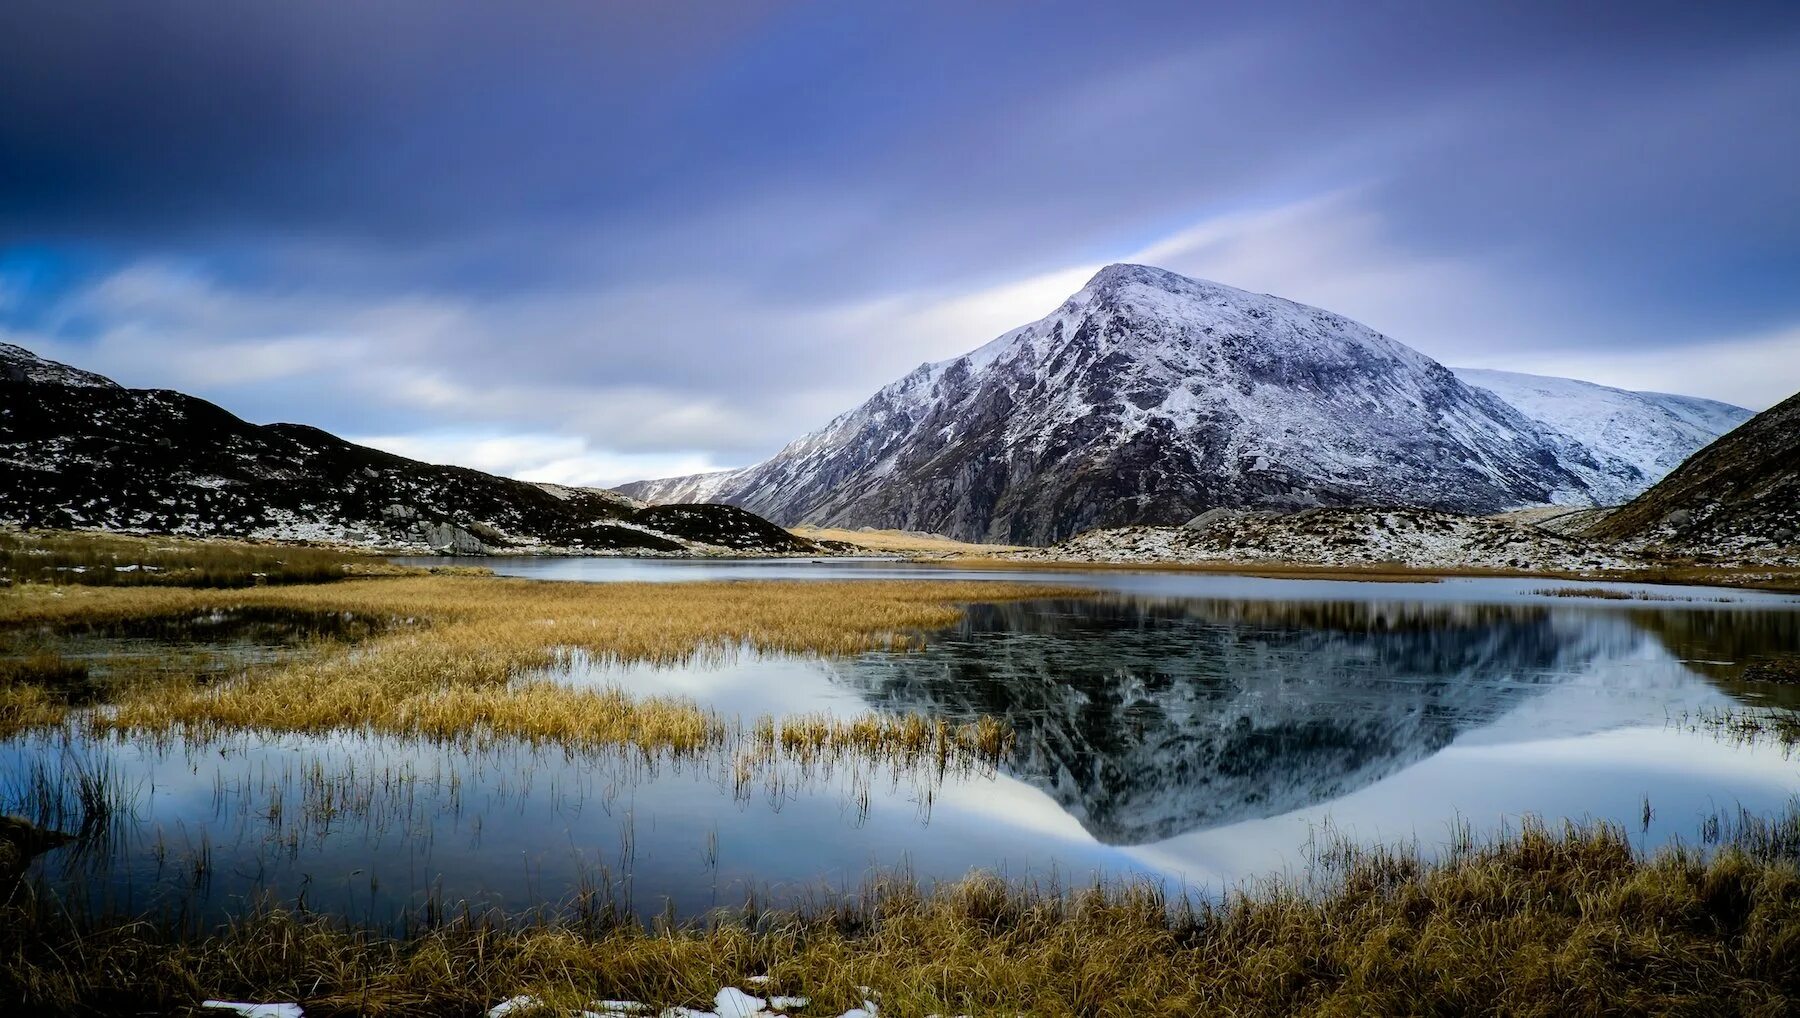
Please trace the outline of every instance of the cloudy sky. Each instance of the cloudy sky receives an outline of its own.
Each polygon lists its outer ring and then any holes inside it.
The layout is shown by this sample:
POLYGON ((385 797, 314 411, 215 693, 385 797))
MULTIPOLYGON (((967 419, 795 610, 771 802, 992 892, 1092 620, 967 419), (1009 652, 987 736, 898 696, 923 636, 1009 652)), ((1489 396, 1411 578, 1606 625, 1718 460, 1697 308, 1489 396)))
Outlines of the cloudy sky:
POLYGON ((919 363, 954 355, 1047 312, 1105 262, 1141 261, 1330 308, 1359 319, 1449 364, 1508 368, 1703 395, 1761 408, 1800 388, 1800 5, 1657 3, 1345 4, 601 2, 94 2, 11 0, 0 7, 0 338, 134 384, 192 391, 255 421, 298 420, 411 455, 551 481, 609 483, 759 460, 919 363))

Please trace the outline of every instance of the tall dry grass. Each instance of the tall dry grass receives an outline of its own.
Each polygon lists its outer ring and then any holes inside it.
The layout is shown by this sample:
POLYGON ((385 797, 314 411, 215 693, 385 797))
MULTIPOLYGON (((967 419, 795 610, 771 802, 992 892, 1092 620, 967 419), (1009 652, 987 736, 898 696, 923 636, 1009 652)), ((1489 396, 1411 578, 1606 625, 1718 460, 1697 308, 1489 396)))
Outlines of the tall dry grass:
POLYGON ((840 542, 857 546, 872 552, 891 554, 953 554, 977 557, 1005 552, 1024 550, 1023 546, 971 543, 939 535, 890 530, 858 530, 839 528, 825 528, 802 525, 789 528, 796 536, 819 542, 840 542))
POLYGON ((239 587, 267 584, 325 582, 343 578, 357 568, 369 566, 371 559, 333 550, 300 546, 78 532, 0 530, 0 583, 64 585, 239 587))
POLYGON ((25 901, 0 918, 0 1002, 62 1014, 181 1009, 204 997, 303 1002, 308 1015, 478 1014, 500 1000, 527 993, 568 1014, 596 999, 633 999, 659 1006, 700 1004, 724 986, 767 974, 761 992, 807 995, 813 1013, 837 1014, 873 994, 886 1014, 1335 1016, 1340 1015, 1787 1015, 1800 1006, 1800 878, 1791 855, 1795 839, 1750 838, 1709 854, 1677 849, 1642 858, 1618 828, 1528 825, 1499 843, 1463 845, 1436 863, 1405 851, 1333 850, 1327 890, 1286 881, 1245 888, 1217 903, 1173 901, 1153 886, 1026 887, 982 875, 933 891, 899 878, 791 913, 749 911, 687 927, 643 926, 604 909, 521 923, 439 914, 406 937, 383 937, 316 916, 265 908, 223 930, 197 932, 182 923, 73 920, 43 900, 25 901))
MULTIPOLYGON (((199 735, 220 731, 313 732, 355 730, 446 740, 520 739, 580 747, 630 745, 658 751, 691 752, 717 745, 726 734, 724 723, 688 700, 637 699, 609 690, 575 688, 541 676, 575 650, 599 661, 671 663, 744 648, 795 653, 843 654, 912 644, 922 632, 956 622, 962 603, 1069 594, 1036 585, 930 582, 569 584, 425 575, 227 592, 184 588, 80 588, 46 594, 25 592, 0 600, 0 622, 62 625, 253 607, 342 612, 409 623, 333 653, 309 653, 280 666, 250 670, 233 681, 207 685, 183 682, 148 683, 123 691, 114 708, 86 715, 86 724, 101 732, 199 735)), ((895 721, 837 722, 828 739, 923 745, 920 734, 895 721)), ((46 723, 44 709, 29 693, 10 692, 0 699, 0 724, 46 723)), ((996 735, 958 731, 945 734, 951 747, 990 747, 996 735)))

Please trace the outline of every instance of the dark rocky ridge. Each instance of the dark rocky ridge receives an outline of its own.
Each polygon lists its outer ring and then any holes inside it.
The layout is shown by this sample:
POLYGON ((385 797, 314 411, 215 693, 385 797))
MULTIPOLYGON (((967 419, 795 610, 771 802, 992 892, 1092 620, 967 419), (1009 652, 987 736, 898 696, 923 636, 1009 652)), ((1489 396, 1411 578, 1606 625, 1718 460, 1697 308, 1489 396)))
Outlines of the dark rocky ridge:
POLYGON ((1748 421, 1699 452, 1637 498, 1597 523, 1590 534, 1605 539, 1651 543, 1677 553, 1730 556, 1761 553, 1794 553, 1800 549, 1800 394, 1796 394, 1748 421))
POLYGON ((459 467, 428 464, 348 442, 316 428, 293 424, 253 425, 204 400, 167 390, 133 390, 104 378, 37 357, 20 347, 0 344, 0 519, 33 526, 262 538, 334 540, 395 549, 470 554, 555 548, 581 552, 688 553, 697 544, 776 553, 812 552, 814 546, 737 507, 694 505, 681 514, 650 510, 608 491, 533 484, 459 467))

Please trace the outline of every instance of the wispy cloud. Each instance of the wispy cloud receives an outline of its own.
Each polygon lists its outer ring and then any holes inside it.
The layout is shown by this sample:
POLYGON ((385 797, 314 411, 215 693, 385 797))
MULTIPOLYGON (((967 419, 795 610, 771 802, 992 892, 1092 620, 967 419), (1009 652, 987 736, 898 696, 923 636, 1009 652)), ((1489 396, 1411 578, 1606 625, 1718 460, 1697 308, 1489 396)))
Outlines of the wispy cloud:
POLYGON ((568 485, 609 487, 636 479, 705 472, 722 468, 702 453, 674 454, 622 454, 593 447, 579 436, 523 433, 503 435, 483 435, 452 431, 400 435, 348 436, 352 441, 425 462, 461 465, 519 479, 568 485))

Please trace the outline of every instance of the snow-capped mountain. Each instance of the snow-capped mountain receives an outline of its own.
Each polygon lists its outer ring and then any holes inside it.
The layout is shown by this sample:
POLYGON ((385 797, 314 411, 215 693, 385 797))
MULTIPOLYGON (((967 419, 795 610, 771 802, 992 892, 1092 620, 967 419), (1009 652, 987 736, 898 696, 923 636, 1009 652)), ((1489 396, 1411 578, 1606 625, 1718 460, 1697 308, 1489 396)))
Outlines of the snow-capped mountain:
POLYGON ((743 506, 779 522, 930 531, 970 540, 1044 544, 1099 525, 1179 523, 1213 507, 1407 504, 1465 512, 1487 512, 1534 504, 1590 505, 1619 500, 1624 489, 1654 480, 1625 472, 1567 434, 1547 428, 1489 389, 1469 384, 1430 358, 1347 318, 1319 309, 1143 266, 1113 264, 1050 314, 963 356, 919 368, 764 463, 734 471, 629 484, 619 490, 652 503, 715 500, 743 506))
POLYGON ((15 345, 0 344, 0 521, 32 525, 277 539, 327 540, 392 549, 477 554, 504 549, 666 554, 810 551, 815 547, 741 509, 717 505, 649 507, 603 490, 534 484, 459 467, 428 464, 350 443, 315 428, 291 424, 253 425, 206 401, 174 391, 128 389, 105 377, 45 359, 15 345))
POLYGON ((1752 417, 1754 412, 1734 405, 1695 397, 1618 389, 1583 381, 1485 369, 1453 368, 1454 373, 1465 382, 1490 391, 1539 424, 1555 432, 1563 448, 1577 447, 1587 455, 1563 453, 1563 461, 1582 477, 1601 504, 1618 504, 1634 498, 1704 447, 1752 417), (1600 463, 1597 471, 1585 465, 1589 458, 1600 463))

